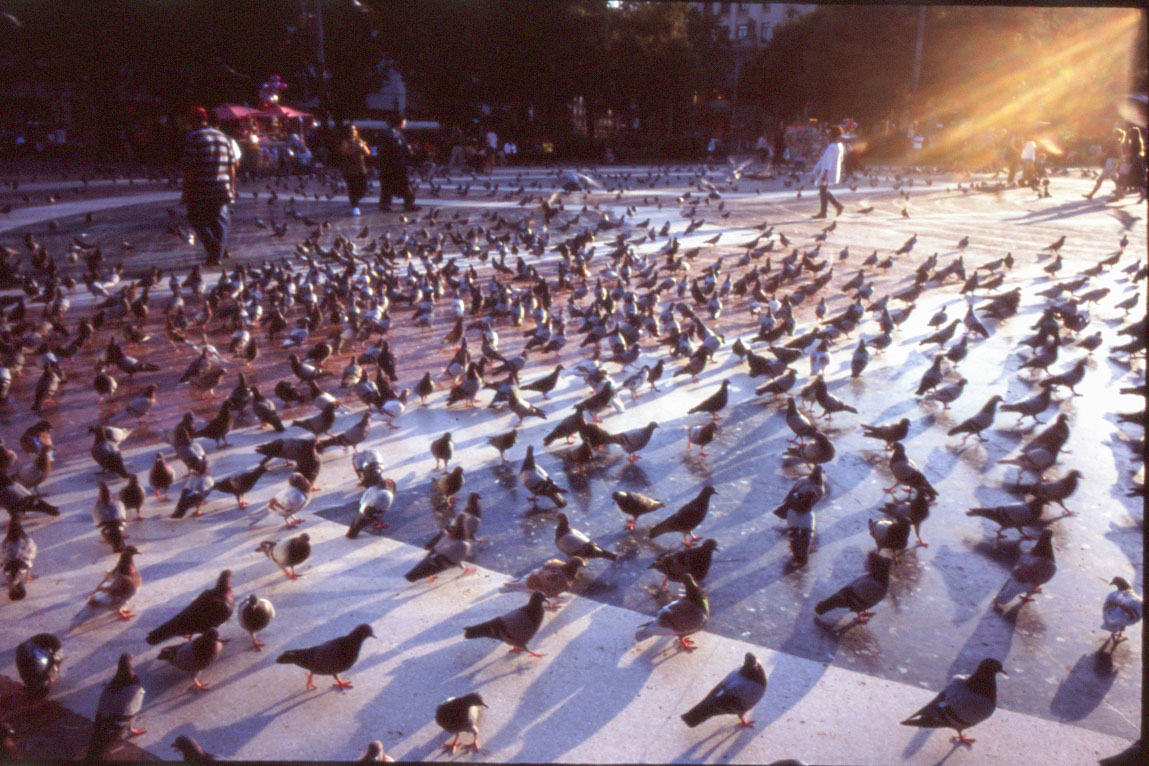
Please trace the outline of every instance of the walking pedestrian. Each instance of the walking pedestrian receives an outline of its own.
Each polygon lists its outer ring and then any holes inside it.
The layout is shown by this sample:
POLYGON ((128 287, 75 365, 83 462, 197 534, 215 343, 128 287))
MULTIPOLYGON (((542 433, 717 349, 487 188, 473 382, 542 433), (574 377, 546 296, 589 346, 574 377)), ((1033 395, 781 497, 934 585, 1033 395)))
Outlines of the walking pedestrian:
POLYGON ((380 185, 379 210, 391 211, 391 198, 397 196, 404 198, 404 211, 413 211, 418 209, 414 202, 414 193, 409 183, 407 164, 412 152, 402 132, 407 122, 405 116, 399 116, 394 126, 388 126, 382 132, 382 136, 378 149, 380 185))
POLYGON ((360 138, 356 125, 352 124, 347 126, 345 137, 341 143, 339 149, 342 166, 342 172, 347 188, 348 196, 351 207, 351 216, 360 216, 358 203, 366 193, 367 185, 367 177, 366 158, 371 155, 367 143, 360 138))
POLYGON ((840 183, 844 156, 843 147, 840 140, 842 133, 841 128, 837 126, 831 126, 829 133, 829 142, 812 171, 812 175, 819 190, 820 211, 814 218, 827 218, 828 204, 832 203, 836 211, 836 215, 840 215, 844 207, 829 191, 829 185, 840 183))
POLYGON ((1091 200, 1098 191, 1105 180, 1113 180, 1115 187, 1115 191, 1119 193, 1121 189, 1118 174, 1118 169, 1120 165, 1125 137, 1125 132, 1118 128, 1114 132, 1114 140, 1109 146, 1106 152, 1103 168, 1090 192, 1081 196, 1091 200))
POLYGON ((198 105, 190 111, 189 118, 192 128, 185 139, 182 163, 183 179, 181 200, 187 209, 187 219, 206 249, 208 266, 219 266, 225 254, 230 220, 230 204, 235 198, 235 181, 238 158, 233 141, 217 128, 209 126, 207 109, 198 105))

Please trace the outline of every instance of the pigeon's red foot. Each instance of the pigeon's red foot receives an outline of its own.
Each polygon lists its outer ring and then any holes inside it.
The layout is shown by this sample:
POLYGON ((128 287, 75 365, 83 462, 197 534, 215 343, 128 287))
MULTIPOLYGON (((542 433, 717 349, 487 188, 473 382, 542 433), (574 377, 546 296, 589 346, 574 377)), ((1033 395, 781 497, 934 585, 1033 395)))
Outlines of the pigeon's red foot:
POLYGON ((256 651, 261 651, 265 644, 257 639, 253 633, 252 638, 252 648, 256 651))
POLYGON ((116 611, 119 619, 126 621, 132 619, 136 616, 130 609, 122 608, 116 611))
POLYGON ((335 682, 334 686, 340 689, 348 689, 353 688, 352 682, 341 679, 337 674, 334 676, 335 682))
POLYGON ((685 651, 690 652, 694 651, 697 647, 695 643, 688 637, 678 637, 677 640, 680 648, 685 651))
POLYGON ((307 678, 307 682, 305 690, 313 690, 318 687, 314 684, 313 678, 313 674, 309 673, 307 678))

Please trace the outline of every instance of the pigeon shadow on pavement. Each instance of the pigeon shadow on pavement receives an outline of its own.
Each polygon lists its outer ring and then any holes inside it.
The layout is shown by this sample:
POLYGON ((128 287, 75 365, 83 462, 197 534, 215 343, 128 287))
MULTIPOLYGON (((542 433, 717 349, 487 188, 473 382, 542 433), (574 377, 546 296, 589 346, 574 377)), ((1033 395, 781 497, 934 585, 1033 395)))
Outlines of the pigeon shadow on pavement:
POLYGON ((1105 652, 1091 651, 1081 656, 1058 687, 1050 703, 1050 712, 1061 721, 1079 721, 1089 716, 1101 703, 1118 676, 1114 668, 1111 655, 1105 652))
POLYGON ((755 727, 731 726, 725 723, 721 728, 717 728, 700 741, 696 742, 680 754, 670 759, 668 763, 704 763, 716 760, 729 762, 761 732, 755 727))

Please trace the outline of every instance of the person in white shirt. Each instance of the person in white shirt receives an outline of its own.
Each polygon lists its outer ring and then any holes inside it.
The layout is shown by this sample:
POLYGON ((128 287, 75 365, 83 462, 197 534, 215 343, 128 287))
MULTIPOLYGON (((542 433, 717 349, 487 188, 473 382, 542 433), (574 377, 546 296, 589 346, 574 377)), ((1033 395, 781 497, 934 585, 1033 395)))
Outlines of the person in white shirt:
POLYGON ((1036 169, 1036 144, 1034 140, 1028 139, 1021 150, 1022 172, 1021 184, 1033 186, 1037 184, 1036 169))
POLYGON ((836 211, 836 215, 840 215, 844 207, 829 191, 829 185, 839 183, 841 179, 842 166, 844 157, 844 149, 840 141, 842 132, 839 126, 831 126, 829 133, 829 142, 812 171, 812 177, 819 190, 820 212, 813 218, 826 218, 828 205, 832 203, 836 211))

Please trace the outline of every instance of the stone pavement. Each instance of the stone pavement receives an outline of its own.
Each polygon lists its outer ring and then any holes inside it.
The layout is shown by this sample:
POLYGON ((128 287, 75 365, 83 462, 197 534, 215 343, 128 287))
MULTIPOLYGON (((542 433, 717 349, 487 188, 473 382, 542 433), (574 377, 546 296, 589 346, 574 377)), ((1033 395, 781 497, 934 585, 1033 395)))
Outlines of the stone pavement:
MULTIPOLYGON (((1099 351, 1080 398, 1061 406, 1074 414, 1069 466, 1081 466, 1091 479, 1068 504, 1082 515, 1056 524, 1059 573, 1036 603, 1003 618, 987 607, 1016 555, 1016 544, 992 545, 992 526, 963 516, 965 508, 1005 499, 985 474, 1024 437, 1001 414, 990 444, 960 452, 939 434, 1005 387, 1008 402, 1026 394, 1014 378, 1016 339, 1027 333, 1041 302, 1028 296, 1021 316, 999 326, 961 369, 971 383, 952 414, 907 399, 929 358, 914 349, 936 308, 964 309, 952 285, 923 295, 896 345, 870 365, 863 385, 847 380, 849 345, 836 349, 830 388, 862 412, 837 416, 831 431, 840 455, 828 468, 833 495, 819 511, 819 547, 806 570, 791 573, 775 519, 762 515, 787 491, 795 473, 777 466, 786 431, 776 408, 752 396, 754 384, 732 357, 661 396, 646 394, 604 424, 614 432, 656 419, 664 424, 636 466, 613 454, 582 471, 557 450, 538 451, 540 462, 572 491, 571 521, 622 556, 617 564, 594 561, 570 603, 548 620, 531 646, 545 658, 511 657, 491 641, 462 641, 462 627, 500 614, 526 597, 498 592, 500 583, 553 555, 553 515, 524 516, 525 497, 514 476, 524 445, 538 440, 582 393, 572 379, 541 401, 549 422, 527 421, 505 470, 484 439, 514 425, 509 413, 445 411, 438 392, 427 407, 408 410, 394 434, 377 423, 369 444, 387 449, 399 490, 385 536, 343 537, 357 499, 348 461, 338 453, 325 459, 320 492, 305 514, 315 550, 301 580, 289 583, 254 547, 279 533, 270 520, 249 532, 247 516, 217 496, 200 520, 171 521, 153 500, 144 509, 153 517, 130 527, 145 585, 136 602, 138 621, 93 626, 65 639, 68 661, 52 700, 88 716, 118 652, 134 651, 148 692, 141 748, 164 757, 179 733, 192 733, 208 749, 226 758, 348 759, 378 737, 397 758, 434 759, 444 738, 430 717, 444 697, 480 689, 490 705, 480 726, 485 761, 765 762, 795 756, 811 763, 933 763, 952 757, 947 735, 897 726, 957 672, 969 672, 981 656, 1000 656, 1011 676, 999 682, 999 713, 972 731, 978 744, 953 753, 951 762, 1014 763, 1019 752, 1040 753, 1042 763, 1081 763, 1119 750, 1136 736, 1142 677, 1139 625, 1107 666, 1095 659, 1105 581, 1120 573, 1142 590, 1142 519, 1137 502, 1122 496, 1133 468, 1113 412, 1136 408, 1136 396, 1113 402, 1112 393, 1137 377, 1099 351), (878 451, 851 433, 858 422, 885 422, 907 414, 916 422, 906 446, 944 496, 922 531, 932 547, 911 551, 899 567, 892 594, 869 625, 838 634, 815 626, 810 606, 856 573, 869 542, 865 529, 888 475, 878 451), (657 495, 674 508, 708 481, 721 491, 701 532, 721 542, 708 588, 713 617, 696 653, 678 653, 663 639, 634 644, 634 629, 658 608, 647 563, 660 548, 627 534, 607 495, 618 486, 657 495), (234 622, 223 628, 232 641, 204 678, 213 688, 200 696, 187 692, 187 679, 153 659, 139 638, 209 584, 225 565, 236 572, 236 600, 254 590, 273 599, 279 616, 263 636, 268 649, 252 653, 234 622), (401 579, 441 520, 430 500, 429 439, 451 429, 472 489, 483 493, 485 513, 479 575, 412 586, 401 579), (727 718, 689 730, 676 718, 734 666, 749 647, 763 661, 771 681, 752 730, 735 731, 727 718), (303 672, 273 663, 279 650, 325 641, 364 620, 375 626, 348 692, 302 692, 303 672), (732 399, 709 459, 682 456, 685 410, 729 377, 732 399), (301 736, 320 720, 323 734, 301 736)), ((960 236, 971 235, 966 267, 1012 252, 1020 263, 1003 288, 1046 284, 1038 250, 1067 231, 1067 275, 1111 252, 1122 232, 1131 239, 1123 265, 1145 251, 1144 229, 1125 222, 1145 215, 1144 207, 1073 201, 1085 180, 1055 179, 1056 200, 1040 204, 1023 191, 967 195, 932 187, 914 193, 909 220, 896 214, 889 187, 844 192, 850 209, 827 240, 823 257, 851 248, 838 274, 844 280, 873 248, 888 253, 917 231, 920 250, 948 261, 960 236), (852 210, 867 201, 881 208, 867 217, 852 210)), ((3 648, 42 628, 61 631, 110 560, 93 539, 87 440, 56 439, 60 454, 45 493, 65 509, 62 519, 32 528, 41 550, 28 600, 7 606, 3 648)), ((91 238, 113 243, 132 232, 136 263, 199 256, 163 232, 165 197, 130 207, 78 205, 71 219, 25 211, 25 225, 63 249, 90 210, 104 211, 91 238), (42 230, 45 220, 61 221, 55 236, 42 230)), ((803 245, 821 228, 806 218, 817 201, 777 187, 757 196, 744 190, 723 195, 733 213, 681 239, 684 250, 722 232, 713 254, 735 261, 763 218, 803 245)), ((264 200, 244 200, 237 209, 236 258, 286 255, 306 227, 279 242, 251 223, 269 212, 264 200)), ((399 338, 401 383, 442 366, 442 351, 428 355, 451 323, 441 318, 433 328, 399 338)), ((247 426, 232 435, 233 448, 209 451, 217 477, 251 465, 250 448, 270 438, 247 426)), ((640 206, 633 218, 682 227, 677 205, 659 208, 638 192, 604 204, 640 206)), ((371 211, 360 220, 334 218, 330 235, 394 229, 397 218, 371 211)), ((444 182, 443 212, 519 211, 516 203, 452 198, 444 182)), ((191 405, 202 416, 215 406, 165 389, 160 429, 191 405)), ((130 471, 146 472, 158 434, 143 434, 127 452, 130 471)), ((1108 344, 1121 316, 1109 307, 1126 295, 1116 289, 1094 312, 1108 344)), ((753 334, 743 308, 728 305, 722 324, 728 340, 753 334)), ((298 212, 318 218, 339 215, 346 202, 299 199, 298 212)), ((17 404, 1 423, 10 444, 30 420, 17 404)), ((257 506, 283 484, 280 468, 248 498, 257 506)), ((92 404, 76 391, 63 399, 79 425, 92 404)), ((881 278, 878 292, 900 288, 913 263, 881 278)), ((255 375, 273 381, 283 361, 261 359, 255 375)), ((551 368, 548 359, 531 366, 526 381, 551 368)), ((847 304, 840 294, 827 300, 832 314, 847 304)), ((23 234, 3 221, 12 247, 23 234)), ((503 343, 515 351, 518 342, 508 326, 503 343)), ((0 655, 0 668, 11 668, 11 648, 0 655)), ((659 189, 664 201, 687 187, 659 189)))

